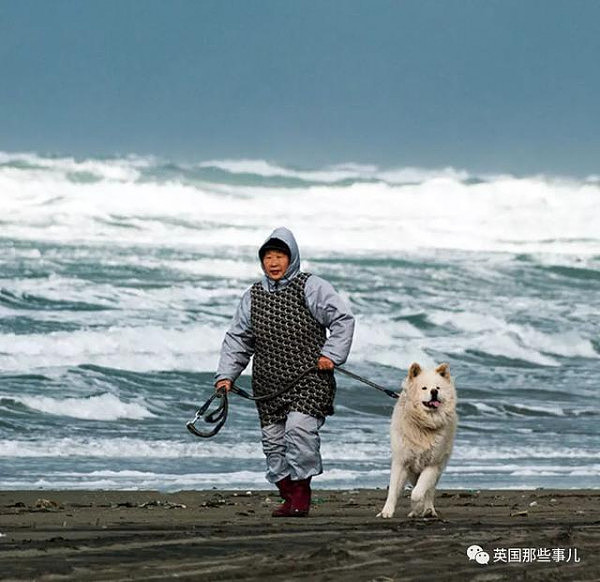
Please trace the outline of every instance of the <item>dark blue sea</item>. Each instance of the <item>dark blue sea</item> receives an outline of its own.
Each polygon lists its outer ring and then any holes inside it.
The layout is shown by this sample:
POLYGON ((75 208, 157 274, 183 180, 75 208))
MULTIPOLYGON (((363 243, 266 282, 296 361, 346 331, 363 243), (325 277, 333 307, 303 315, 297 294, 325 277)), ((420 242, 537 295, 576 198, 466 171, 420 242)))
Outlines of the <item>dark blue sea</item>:
MULTIPOLYGON (((259 160, 223 160, 184 165, 156 158, 77 159, 6 153, 0 157, 0 488, 189 489, 266 487, 256 411, 251 403, 232 395, 228 422, 215 439, 199 440, 184 429, 198 407, 210 394, 221 341, 242 292, 261 275, 255 250, 275 226, 291 227, 300 245, 303 269, 330 280, 351 306, 357 318, 355 341, 347 369, 396 390, 413 360, 427 366, 447 360, 457 384, 459 423, 454 452, 439 486, 449 488, 600 487, 600 182, 598 178, 483 176, 452 169, 383 168, 353 164, 316 169, 290 168, 259 160)), ((339 374, 335 415, 327 420, 322 432, 325 473, 314 481, 318 487, 386 487, 389 469, 389 421, 394 401, 385 395, 339 374)), ((249 387, 249 376, 242 376, 238 384, 249 387)))

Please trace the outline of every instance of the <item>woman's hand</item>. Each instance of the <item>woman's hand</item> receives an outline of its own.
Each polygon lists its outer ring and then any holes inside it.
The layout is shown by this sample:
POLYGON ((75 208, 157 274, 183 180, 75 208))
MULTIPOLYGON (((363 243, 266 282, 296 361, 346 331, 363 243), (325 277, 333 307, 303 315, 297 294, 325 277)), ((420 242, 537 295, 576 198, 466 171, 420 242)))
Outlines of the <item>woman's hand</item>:
POLYGON ((334 368, 334 364, 332 360, 325 356, 320 356, 317 363, 317 368, 320 370, 333 370, 334 368))
POLYGON ((228 393, 231 389, 232 385, 232 381, 229 379, 220 379, 215 385, 215 390, 224 389, 226 393, 227 391, 228 393))

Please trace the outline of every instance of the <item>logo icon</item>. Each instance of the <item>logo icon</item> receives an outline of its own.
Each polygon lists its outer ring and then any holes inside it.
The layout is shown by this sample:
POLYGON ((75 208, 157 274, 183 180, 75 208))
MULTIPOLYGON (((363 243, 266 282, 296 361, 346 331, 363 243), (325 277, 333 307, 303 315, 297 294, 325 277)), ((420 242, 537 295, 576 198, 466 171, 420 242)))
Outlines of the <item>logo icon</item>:
POLYGON ((488 553, 484 551, 482 547, 478 545, 472 545, 467 548, 466 552, 469 559, 471 561, 475 560, 478 564, 485 565, 489 563, 490 557, 488 553))

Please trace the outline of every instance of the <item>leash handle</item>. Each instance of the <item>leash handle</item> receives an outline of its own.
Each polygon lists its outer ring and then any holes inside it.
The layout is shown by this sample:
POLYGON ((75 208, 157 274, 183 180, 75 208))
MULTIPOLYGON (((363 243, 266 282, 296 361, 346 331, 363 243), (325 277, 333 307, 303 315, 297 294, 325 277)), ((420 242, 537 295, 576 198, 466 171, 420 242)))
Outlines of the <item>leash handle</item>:
POLYGON ((195 417, 186 424, 186 428, 194 435, 201 438, 209 438, 217 434, 225 423, 227 419, 228 411, 228 398, 225 390, 219 389, 208 399, 196 413, 195 417), (202 431, 195 424, 201 419, 210 424, 215 424, 214 428, 208 431, 202 431), (205 415, 211 403, 216 399, 220 399, 220 403, 218 407, 205 415))
MULTIPOLYGON (((186 428, 194 435, 201 438, 209 438, 217 434, 226 422, 228 413, 228 393, 224 388, 218 388, 207 400, 196 413, 195 417, 186 424, 186 428), (195 424, 202 419, 208 423, 216 425, 209 431, 203 431, 195 424), (211 404, 216 399, 220 399, 220 403, 218 407, 211 412, 207 412, 211 404)), ((312 366, 302 372, 288 384, 279 390, 272 393, 258 396, 253 396, 243 389, 233 383, 229 390, 248 400, 255 401, 263 401, 277 396, 289 390, 308 374, 316 370, 316 366, 312 366)))

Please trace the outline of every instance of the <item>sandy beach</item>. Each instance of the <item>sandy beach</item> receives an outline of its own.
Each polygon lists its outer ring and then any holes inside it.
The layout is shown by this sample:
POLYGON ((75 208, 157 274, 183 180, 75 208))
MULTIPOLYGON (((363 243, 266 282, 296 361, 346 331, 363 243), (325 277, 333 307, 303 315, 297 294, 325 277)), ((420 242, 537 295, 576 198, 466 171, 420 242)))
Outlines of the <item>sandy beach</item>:
POLYGON ((358 581, 423 580, 600 580, 600 490, 547 490, 530 491, 439 491, 437 498, 438 519, 407 519, 408 500, 405 495, 395 518, 386 521, 375 517, 385 498, 385 490, 316 490, 310 517, 303 519, 273 519, 269 514, 279 500, 272 491, 188 491, 169 494, 153 491, 0 491, 0 579, 5 580, 206 580, 354 580, 358 581), (490 556, 487 564, 468 559, 467 547, 477 544, 490 556))

